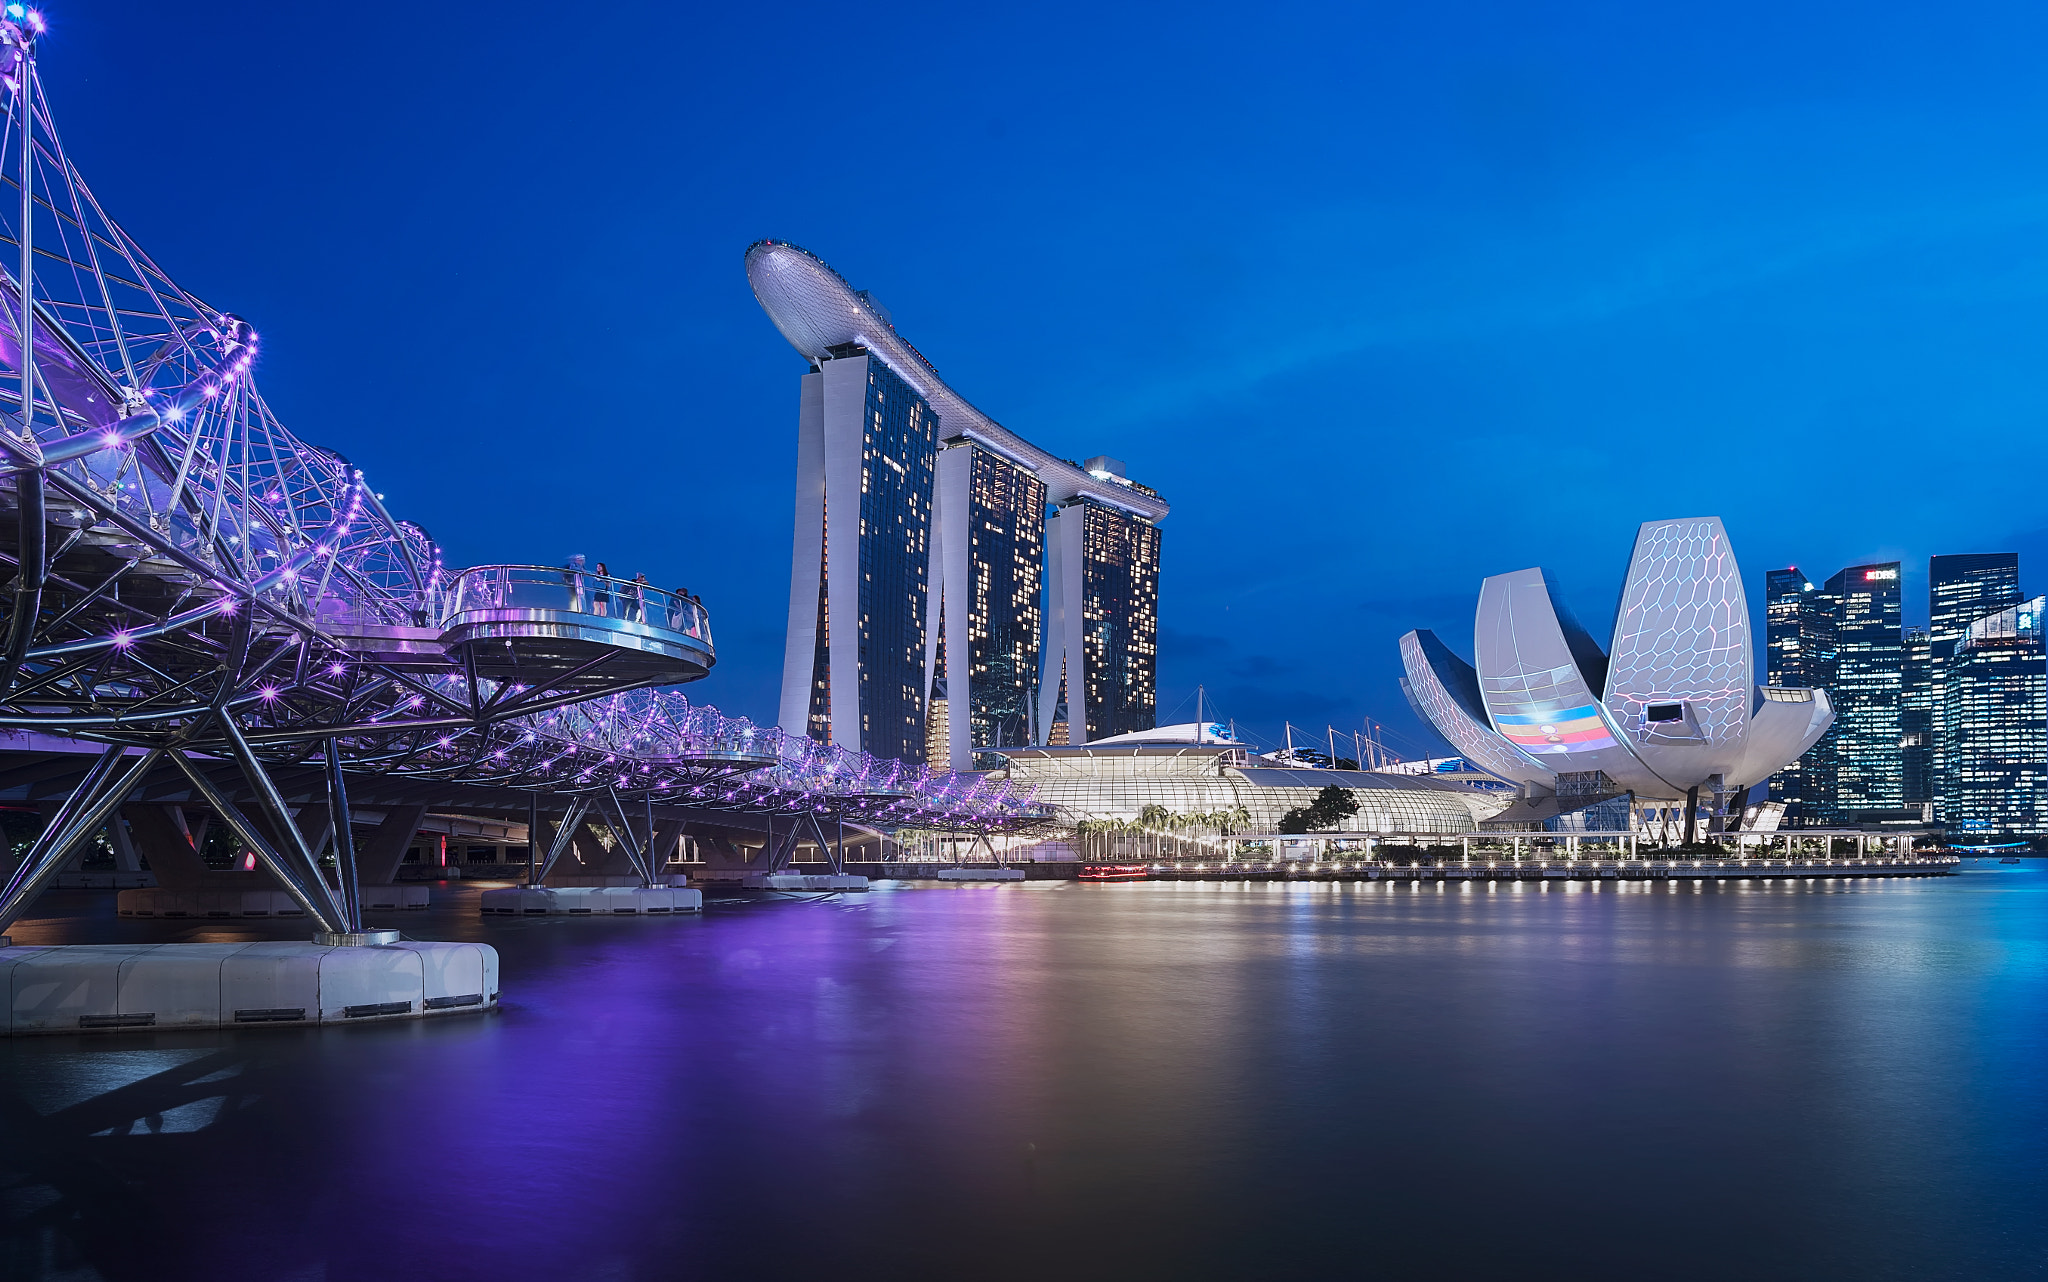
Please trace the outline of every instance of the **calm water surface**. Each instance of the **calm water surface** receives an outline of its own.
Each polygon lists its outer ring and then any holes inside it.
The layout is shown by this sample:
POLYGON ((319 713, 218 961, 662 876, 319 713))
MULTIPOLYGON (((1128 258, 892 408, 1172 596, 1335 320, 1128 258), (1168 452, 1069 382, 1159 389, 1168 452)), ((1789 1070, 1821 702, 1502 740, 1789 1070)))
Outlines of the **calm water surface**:
MULTIPOLYGON (((881 890, 864 896, 718 903, 699 921, 478 920, 471 887, 397 923, 419 936, 486 939, 502 950, 507 1008, 494 1016, 370 1028, 0 1040, 0 1276, 84 1279, 1402 1278, 1999 1279, 2048 1275, 2048 874, 2036 863, 1903 882, 1644 886, 1032 885, 881 890)), ((107 896, 71 892, 16 940, 296 937, 118 921, 107 896)))

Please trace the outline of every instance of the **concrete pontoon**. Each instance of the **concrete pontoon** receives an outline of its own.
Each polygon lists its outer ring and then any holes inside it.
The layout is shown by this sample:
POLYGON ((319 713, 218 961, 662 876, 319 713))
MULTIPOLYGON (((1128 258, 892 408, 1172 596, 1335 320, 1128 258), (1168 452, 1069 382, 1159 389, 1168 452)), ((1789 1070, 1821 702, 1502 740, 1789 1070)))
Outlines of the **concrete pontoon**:
POLYGON ((390 940, 365 946, 336 946, 314 942, 130 944, 0 947, 0 1034, 13 1035, 176 1028, 345 1024, 493 1010, 500 1000, 497 950, 485 944, 402 941, 392 932, 376 932, 390 940))

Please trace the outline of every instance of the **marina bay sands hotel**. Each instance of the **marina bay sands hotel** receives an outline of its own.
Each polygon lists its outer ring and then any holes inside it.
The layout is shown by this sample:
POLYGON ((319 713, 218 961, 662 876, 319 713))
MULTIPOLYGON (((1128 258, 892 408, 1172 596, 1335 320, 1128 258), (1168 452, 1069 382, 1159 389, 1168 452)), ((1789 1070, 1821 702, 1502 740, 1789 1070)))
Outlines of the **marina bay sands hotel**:
POLYGON ((952 389, 896 330, 887 312, 811 253, 789 243, 763 240, 748 248, 745 265, 756 297, 782 334, 811 364, 800 382, 795 530, 780 726, 872 754, 968 770, 977 748, 1083 741, 1154 727, 1160 523, 1170 509, 1156 492, 1125 477, 1122 463, 1103 456, 1079 464, 1054 457, 988 418, 952 389))

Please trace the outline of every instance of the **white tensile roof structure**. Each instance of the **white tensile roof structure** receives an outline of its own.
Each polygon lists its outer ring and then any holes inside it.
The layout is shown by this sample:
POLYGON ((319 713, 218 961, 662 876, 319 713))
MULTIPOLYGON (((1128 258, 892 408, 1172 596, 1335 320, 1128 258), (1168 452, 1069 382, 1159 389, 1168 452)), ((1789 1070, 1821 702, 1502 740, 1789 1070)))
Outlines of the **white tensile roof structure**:
POLYGON ((1405 691, 1418 711, 1467 759, 1492 773, 1540 792, 1555 790, 1561 775, 1605 776, 1612 789, 1652 800, 1685 798, 1691 789, 1732 792, 1764 781, 1810 749, 1833 723, 1833 707, 1825 690, 1755 685, 1749 619, 1740 573, 1720 519, 1702 516, 1646 522, 1640 528, 1606 652, 1565 608, 1549 574, 1537 567, 1493 576, 1482 583, 1475 623, 1475 664, 1465 664, 1429 630, 1412 631, 1401 638, 1405 691))

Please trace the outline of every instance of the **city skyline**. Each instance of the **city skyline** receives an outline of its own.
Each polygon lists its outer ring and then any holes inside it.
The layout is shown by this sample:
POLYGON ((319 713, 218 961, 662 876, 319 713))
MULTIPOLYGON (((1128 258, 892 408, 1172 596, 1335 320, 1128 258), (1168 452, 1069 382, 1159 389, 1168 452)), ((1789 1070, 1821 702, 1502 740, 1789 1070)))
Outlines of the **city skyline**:
POLYGON ((1391 5, 1049 9, 474 5, 387 12, 259 5, 0 4, 0 637, 0 1260, 37 1282, 384 1277, 1165 1280, 2034 1278, 2042 1270, 2048 1046, 2048 595, 2030 594, 2033 445, 2048 414, 2036 319, 2047 303, 2048 85, 2035 73, 2048 13, 1391 5), (1559 1232, 1595 1192, 1599 1232, 1559 1232))
POLYGON ((1420 738, 1398 694, 1392 642, 1409 625, 1459 632, 1470 602, 1439 587, 1541 562, 1583 616, 1604 610, 1630 530, 1670 506, 1629 486, 1564 529, 1523 522, 1479 538, 1459 534, 1438 496, 1476 458, 1532 458, 1591 473, 1617 447, 1646 478, 1692 474, 1700 444, 1792 474, 1841 476, 1788 507, 1770 484, 1714 503, 1750 564, 1753 600, 1767 566, 1905 562, 1906 624, 1917 623, 1926 555, 1985 548, 2048 556, 2021 467, 1995 470, 1927 442, 2036 442, 2048 405, 2031 339, 2048 281, 2033 255, 2048 92, 2019 62, 2042 19, 2017 8, 1987 14, 1968 36, 1878 13, 1848 27, 1759 5, 1725 6, 1680 33, 1652 13, 1625 32, 1583 19, 1500 13, 1479 42, 1456 15, 1285 9, 1249 48, 1193 22, 1166 35, 1167 56, 1110 71, 1101 49, 1158 32, 1118 14, 1102 45, 1068 45, 1014 14, 966 15, 942 33, 903 13, 853 31, 846 51, 799 49, 773 95, 713 50, 753 39, 741 17, 625 6, 578 30, 559 55, 568 95, 525 72, 517 33, 555 26, 559 9, 511 6, 481 24, 452 9, 409 14, 406 40, 344 50, 317 13, 232 4, 196 10, 114 3, 48 72, 108 194, 176 274, 236 303, 266 335, 262 377, 277 410, 315 438, 338 440, 464 564, 585 553, 713 602, 728 650, 701 697, 765 723, 777 713, 787 586, 730 552, 734 531, 783 564, 790 513, 787 362, 731 268, 732 248, 768 234, 826 247, 852 279, 881 282, 937 366, 1048 451, 1079 459, 1108 442, 1178 505, 1162 587, 1161 718, 1191 717, 1198 682, 1212 708, 1277 740, 1282 721, 1375 719, 1420 738), (265 107, 237 123, 237 148, 261 158, 223 215, 208 175, 159 164, 143 120, 190 77, 236 76, 265 107), (876 99, 929 168, 904 202, 896 169, 841 154, 798 165, 763 138, 807 137, 842 108, 830 86, 847 57, 890 68, 876 99), (1257 99, 1184 100, 1187 75, 1234 83, 1240 59, 1301 53, 1277 32, 1312 15, 1335 62, 1257 99), (553 119, 576 141, 568 183, 599 229, 569 244, 529 187, 543 147, 512 120, 553 119), (610 423, 648 424, 627 446, 569 452, 549 468, 555 492, 606 500, 561 511, 527 496, 535 458, 610 423), (409 335, 381 362, 353 361, 342 336, 370 328, 409 335), (1908 458, 1923 485, 1909 508, 1866 501, 1908 458), (547 374, 540 353, 596 349, 606 375, 547 374), (985 50, 973 85, 955 84, 954 40, 985 50), (404 413, 363 415, 331 391, 342 384, 404 413), (320 245, 361 242, 354 271, 338 274, 320 245), (711 129, 738 101, 752 104, 746 129, 711 129), (178 75, 153 57, 167 46, 193 61, 178 75))
POLYGON ((1940 826, 1954 839, 1981 842, 2043 835, 2048 822, 2048 673, 2040 630, 2040 598, 2022 603, 2017 553, 1949 553, 1928 558, 1925 576, 1928 626, 1902 625, 1904 567, 1897 561, 1848 566, 1818 584, 1797 566, 1766 572, 1766 663, 1771 683, 1814 685, 1832 690, 1841 715, 1825 737, 1769 781, 1768 798, 1787 807, 1787 821, 1795 825, 1940 826))

